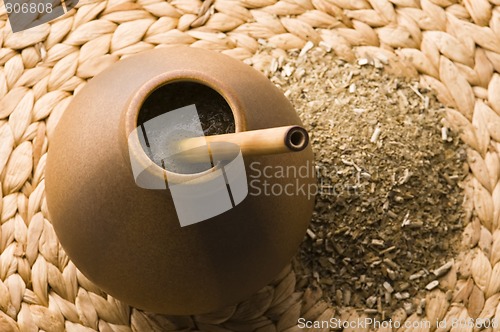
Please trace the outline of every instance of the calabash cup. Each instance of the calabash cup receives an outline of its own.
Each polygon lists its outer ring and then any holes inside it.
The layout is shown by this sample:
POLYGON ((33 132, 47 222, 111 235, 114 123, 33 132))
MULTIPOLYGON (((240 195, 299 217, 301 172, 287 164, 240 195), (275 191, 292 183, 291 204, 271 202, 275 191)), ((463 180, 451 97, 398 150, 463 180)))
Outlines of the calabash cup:
POLYGON ((167 85, 188 82, 207 87, 221 95, 233 114, 236 132, 291 125, 302 125, 299 118, 288 100, 267 78, 247 65, 224 55, 209 51, 185 47, 175 47, 153 50, 122 60, 95 77, 75 96, 62 117, 50 142, 46 171, 46 196, 51 221, 65 251, 82 273, 109 294, 133 306, 153 312, 179 315, 206 313, 243 300, 270 282, 291 259, 303 238, 312 214, 314 195, 302 189, 316 185, 311 147, 299 152, 260 156, 242 156, 249 192, 240 203, 208 219, 184 227, 180 224, 171 188, 147 189, 137 185, 131 160, 141 166, 149 180, 196 185, 217 176, 217 167, 195 174, 174 173, 152 163, 137 137, 130 140, 129 136, 139 125, 141 107, 152 94, 167 85), (297 169, 306 167, 312 170, 304 177, 266 177, 261 170, 284 166, 297 169), (296 187, 292 194, 273 195, 253 188, 264 184, 269 187, 296 187))

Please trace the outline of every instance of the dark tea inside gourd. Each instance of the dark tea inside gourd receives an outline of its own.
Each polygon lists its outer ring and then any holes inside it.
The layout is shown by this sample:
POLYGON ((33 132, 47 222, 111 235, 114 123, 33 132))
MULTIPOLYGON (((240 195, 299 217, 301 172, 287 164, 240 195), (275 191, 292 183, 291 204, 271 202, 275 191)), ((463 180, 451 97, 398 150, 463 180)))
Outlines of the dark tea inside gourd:
POLYGON ((178 139, 192 135, 202 136, 198 129, 200 124, 204 136, 235 133, 235 126, 234 117, 230 107, 226 101, 219 93, 207 86, 198 83, 185 81, 171 83, 160 87, 151 93, 144 102, 140 110, 137 121, 138 127, 144 128, 145 123, 158 117, 163 114, 191 105, 195 105, 197 112, 197 119, 192 119, 187 122, 181 122, 175 125, 175 130, 160 128, 153 130, 142 131, 145 139, 141 141, 142 147, 150 159, 159 166, 170 171, 180 173, 193 173, 205 171, 211 167, 206 164, 187 164, 172 155, 169 151, 169 144, 178 139), (161 144, 162 151, 156 152, 151 149, 151 144, 161 144))

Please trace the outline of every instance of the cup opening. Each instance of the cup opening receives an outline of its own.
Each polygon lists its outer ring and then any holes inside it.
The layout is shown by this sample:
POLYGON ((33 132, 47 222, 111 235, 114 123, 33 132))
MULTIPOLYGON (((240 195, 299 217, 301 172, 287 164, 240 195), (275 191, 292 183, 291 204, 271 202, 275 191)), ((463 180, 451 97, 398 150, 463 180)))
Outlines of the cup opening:
POLYGON ((158 87, 149 94, 144 100, 137 115, 136 126, 141 129, 145 139, 140 141, 143 150, 151 161, 163 169, 173 173, 182 174, 194 174, 208 171, 214 166, 211 161, 198 163, 186 162, 182 160, 182 152, 172 153, 172 149, 168 145, 180 137, 205 136, 224 134, 235 132, 235 119, 232 109, 224 97, 218 92, 207 85, 193 81, 173 81, 158 87), (197 116, 192 117, 174 118, 180 123, 164 123, 165 127, 158 119, 173 119, 163 116, 172 111, 181 112, 187 107, 196 106, 197 116), (154 150, 150 147, 155 144, 154 150))

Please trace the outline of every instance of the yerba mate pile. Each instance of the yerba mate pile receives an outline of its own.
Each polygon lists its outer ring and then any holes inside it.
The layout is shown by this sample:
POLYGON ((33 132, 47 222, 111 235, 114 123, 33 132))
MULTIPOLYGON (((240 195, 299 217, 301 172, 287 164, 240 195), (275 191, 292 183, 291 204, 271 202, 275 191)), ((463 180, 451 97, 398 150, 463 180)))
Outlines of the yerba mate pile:
MULTIPOLYGON (((421 291, 438 287, 437 278, 447 272, 451 266, 449 262, 458 250, 462 229, 462 191, 460 183, 468 172, 464 169, 465 149, 442 121, 441 106, 430 92, 421 90, 416 82, 387 74, 382 63, 368 59, 361 59, 355 64, 344 63, 320 47, 305 52, 273 54, 278 60, 270 59, 268 77, 283 90, 299 113, 311 137, 319 177, 320 193, 317 197, 315 212, 305 240, 295 261, 299 290, 314 285, 322 289, 324 298, 336 307, 356 307, 367 313, 387 317, 397 308, 403 308, 409 313, 423 309, 412 301, 421 291)), ((267 59, 266 54, 274 51, 262 50, 262 59, 267 59)))

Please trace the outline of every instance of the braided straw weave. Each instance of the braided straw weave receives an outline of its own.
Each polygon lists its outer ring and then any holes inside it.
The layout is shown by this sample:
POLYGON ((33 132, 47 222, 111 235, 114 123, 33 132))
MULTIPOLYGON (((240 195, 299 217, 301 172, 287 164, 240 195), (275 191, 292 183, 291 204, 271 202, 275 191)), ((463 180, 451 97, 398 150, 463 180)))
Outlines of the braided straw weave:
MULTIPOLYGON (((284 50, 304 47, 308 41, 330 47, 341 59, 352 60, 361 57, 377 59, 398 75, 419 76, 422 84, 431 87, 447 107, 447 121, 468 146, 469 180, 466 187, 466 225, 463 240, 466 247, 455 260, 451 271, 440 279, 440 288, 427 293, 424 313, 407 317, 403 310, 396 311, 393 320, 406 321, 478 318, 500 318, 500 0, 204 0, 137 0, 116 0, 93 2, 82 0, 76 8, 57 20, 14 35, 10 30, 4 5, 0 7, 0 279, 0 331, 192 331, 296 331, 298 317, 315 320, 327 320, 334 316, 354 320, 359 316, 355 310, 337 310, 321 300, 320 290, 310 289, 303 293, 294 292, 295 275, 289 266, 273 283, 244 302, 209 315, 186 317, 174 317, 149 314, 128 306, 105 294, 82 275, 62 250, 49 220, 44 195, 44 173, 48 146, 55 127, 72 97, 88 80, 114 62, 133 54, 164 45, 182 44, 219 51, 252 64, 263 71, 269 61, 256 53, 260 43, 284 50)), ((434 326, 415 330, 436 330, 434 326)))

